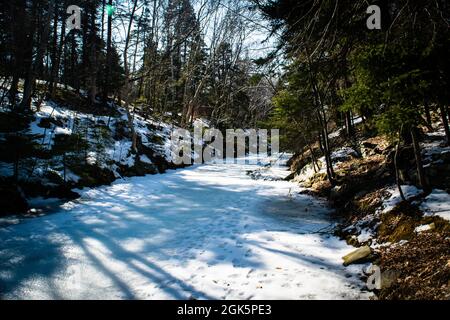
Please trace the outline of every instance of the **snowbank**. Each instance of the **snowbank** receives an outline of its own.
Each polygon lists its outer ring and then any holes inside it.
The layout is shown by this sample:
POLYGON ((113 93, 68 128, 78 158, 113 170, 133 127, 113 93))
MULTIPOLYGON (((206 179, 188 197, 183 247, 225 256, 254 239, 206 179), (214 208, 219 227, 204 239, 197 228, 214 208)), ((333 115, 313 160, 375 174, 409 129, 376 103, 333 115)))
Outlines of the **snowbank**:
POLYGON ((437 215, 449 221, 450 221, 450 194, 442 190, 434 189, 431 194, 426 197, 424 201, 421 205, 421 209, 428 215, 437 215))
MULTIPOLYGON (((427 215, 436 215, 450 221, 450 194, 443 190, 434 189, 428 196, 424 198, 420 205, 420 209, 427 215)), ((401 202, 401 198, 398 190, 396 186, 392 186, 385 190, 392 194, 388 198, 384 199, 381 212, 383 213, 391 211, 395 206, 401 202)), ((405 197, 408 198, 419 194, 423 191, 414 186, 408 185, 401 185, 405 197)))

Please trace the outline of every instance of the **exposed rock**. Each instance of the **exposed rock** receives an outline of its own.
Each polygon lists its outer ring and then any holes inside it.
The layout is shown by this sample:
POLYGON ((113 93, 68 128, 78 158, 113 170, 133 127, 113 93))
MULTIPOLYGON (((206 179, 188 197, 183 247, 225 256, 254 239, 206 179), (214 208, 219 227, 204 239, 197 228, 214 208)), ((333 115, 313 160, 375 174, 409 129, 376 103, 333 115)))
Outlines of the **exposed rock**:
POLYGON ((361 143, 364 148, 373 149, 375 149, 377 146, 378 145, 370 142, 368 141, 371 139, 364 141, 361 143))
POLYGON ((0 216, 8 214, 15 214, 24 212, 28 209, 28 205, 20 189, 11 185, 2 185, 0 188, 0 216))
POLYGON ((115 177, 112 171, 106 168, 102 168, 96 165, 92 165, 88 164, 83 165, 77 164, 70 168, 74 173, 80 177, 80 181, 76 184, 81 187, 84 186, 90 187, 94 187, 102 185, 109 184, 115 180, 115 177))
POLYGON ((285 178, 282 180, 289 181, 290 181, 294 179, 295 177, 295 172, 293 172, 290 174, 285 178))
POLYGON ((356 247, 360 245, 358 240, 357 236, 353 235, 349 235, 346 237, 346 241, 348 245, 351 245, 356 247))
POLYGON ((72 191, 70 187, 65 185, 58 185, 58 186, 50 188, 48 190, 45 196, 49 198, 55 198, 71 200, 78 198, 80 196, 77 192, 72 191))
POLYGON ((333 187, 330 191, 330 200, 334 202, 337 198, 341 196, 342 192, 342 191, 345 187, 345 185, 340 185, 342 186, 337 186, 333 187))
POLYGON ((348 161, 353 159, 355 158, 359 158, 360 156, 357 151, 350 147, 343 147, 339 149, 333 152, 332 151, 331 158, 333 162, 333 163, 340 162, 348 161))
POLYGON ((400 271, 396 270, 385 270, 387 271, 382 271, 381 276, 381 288, 386 289, 390 287, 394 284, 395 284, 398 278, 400 277, 401 273, 400 271))
POLYGON ((389 142, 385 139, 381 137, 375 137, 367 139, 361 142, 361 152, 364 158, 365 157, 376 155, 385 154, 389 152, 392 148, 392 147, 389 142))
POLYGON ((447 162, 441 159, 440 159, 425 165, 425 172, 430 184, 434 187, 446 189, 450 186, 450 163, 449 165, 450 160, 446 160, 447 162))
POLYGON ((38 124, 39 127, 44 128, 50 129, 52 126, 53 125, 60 127, 63 127, 64 125, 63 120, 50 117, 48 118, 42 118, 38 124))

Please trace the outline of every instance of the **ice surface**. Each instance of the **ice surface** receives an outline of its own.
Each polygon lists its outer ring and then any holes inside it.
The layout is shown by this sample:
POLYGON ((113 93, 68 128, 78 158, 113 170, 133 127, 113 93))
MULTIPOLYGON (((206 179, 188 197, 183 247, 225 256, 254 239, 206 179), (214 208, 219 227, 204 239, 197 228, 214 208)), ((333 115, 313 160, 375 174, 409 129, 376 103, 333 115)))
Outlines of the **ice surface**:
POLYGON ((295 184, 283 181, 254 180, 245 173, 261 166, 239 163, 196 166, 163 174, 119 180, 108 186, 92 189, 83 189, 81 199, 62 205, 58 212, 36 218, 20 220, 17 224, 5 224, 0 230, 0 286, 3 299, 187 299, 353 299, 368 298, 369 294, 360 291, 364 285, 359 277, 362 266, 343 267, 341 257, 354 249, 338 239, 320 231, 331 227, 330 211, 323 202, 309 196, 298 194, 299 189, 295 184))

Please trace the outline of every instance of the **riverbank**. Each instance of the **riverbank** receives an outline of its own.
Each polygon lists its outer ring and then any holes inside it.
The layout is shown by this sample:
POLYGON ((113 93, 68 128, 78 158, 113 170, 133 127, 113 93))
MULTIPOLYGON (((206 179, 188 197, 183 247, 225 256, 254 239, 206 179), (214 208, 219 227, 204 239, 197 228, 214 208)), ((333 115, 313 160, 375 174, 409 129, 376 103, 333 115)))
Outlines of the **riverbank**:
POLYGON ((335 234, 357 248, 368 248, 360 260, 381 267, 382 286, 374 292, 379 299, 440 299, 445 300, 450 298, 450 288, 448 280, 450 276, 450 196, 447 181, 448 149, 445 145, 443 129, 437 123, 435 133, 425 134, 421 144, 425 168, 431 183, 435 188, 428 194, 423 194, 422 190, 414 186, 417 182, 417 175, 410 163, 415 159, 409 148, 403 149, 399 152, 400 173, 402 180, 408 183, 401 186, 403 192, 408 201, 403 202, 395 182, 395 174, 393 160, 394 146, 381 136, 361 140, 358 146, 347 144, 343 140, 335 142, 335 150, 332 155, 338 179, 337 186, 332 186, 326 177, 323 166, 315 171, 309 161, 309 154, 299 155, 290 160, 291 168, 296 173, 290 177, 299 184, 308 188, 308 193, 327 199, 344 222, 337 227, 335 234))

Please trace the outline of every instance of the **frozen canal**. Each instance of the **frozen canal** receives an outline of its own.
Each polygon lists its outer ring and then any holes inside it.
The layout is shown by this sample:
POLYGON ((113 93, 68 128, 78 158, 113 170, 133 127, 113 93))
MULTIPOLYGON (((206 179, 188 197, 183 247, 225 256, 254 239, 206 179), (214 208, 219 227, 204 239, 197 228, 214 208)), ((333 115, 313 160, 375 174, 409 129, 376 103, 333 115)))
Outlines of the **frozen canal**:
MULTIPOLYGON (((283 181, 254 180, 247 174, 247 170, 255 170, 258 165, 232 164, 196 166, 163 174, 119 180, 110 186, 83 190, 81 199, 64 204, 57 212, 40 217, 20 220, 17 224, 3 225, 0 229, 0 296, 5 299, 275 299, 356 299, 367 298, 367 293, 360 292, 363 284, 359 278, 360 266, 343 267, 341 257, 353 249, 327 233, 315 232, 330 227, 329 210, 323 202, 305 195, 298 195, 296 184, 283 181)), ((288 173, 281 168, 262 173, 268 175, 284 176, 288 173)))

